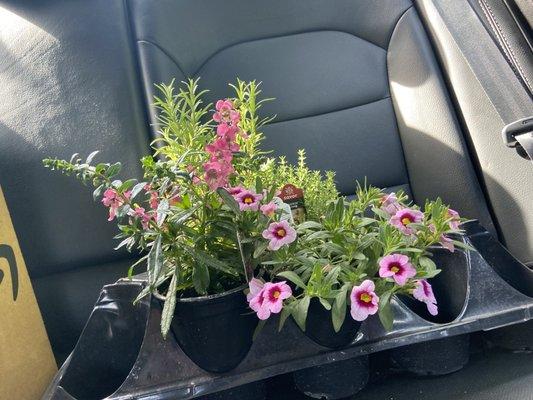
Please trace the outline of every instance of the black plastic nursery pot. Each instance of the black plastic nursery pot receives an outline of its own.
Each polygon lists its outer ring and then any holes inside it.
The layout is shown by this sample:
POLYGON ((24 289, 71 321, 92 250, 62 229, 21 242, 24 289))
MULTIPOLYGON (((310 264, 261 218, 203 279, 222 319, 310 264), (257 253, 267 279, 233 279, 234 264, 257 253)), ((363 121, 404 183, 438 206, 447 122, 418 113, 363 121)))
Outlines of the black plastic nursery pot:
MULTIPOLYGON (((443 268, 440 274, 433 278, 431 282, 439 310, 438 314, 434 316, 429 313, 425 304, 407 296, 400 297, 401 301, 412 311, 420 317, 437 325, 449 323, 458 319, 465 309, 467 301, 470 275, 465 260, 465 253, 457 251, 453 253, 441 248, 435 248, 431 250, 443 265, 455 266, 451 268, 443 268)), ((443 375, 457 371, 463 368, 469 362, 469 335, 460 335, 396 348, 391 351, 391 361, 397 368, 420 376, 433 375, 443 375)))
POLYGON ((314 341, 322 346, 332 349, 339 349, 347 346, 354 341, 358 334, 361 323, 352 319, 348 312, 344 321, 339 331, 335 332, 332 322, 331 315, 331 311, 324 308, 318 298, 312 298, 310 304, 307 317, 305 334, 314 341))
POLYGON ((201 368, 209 372, 220 373, 227 372, 235 368, 246 356, 253 342, 253 335, 258 323, 257 317, 249 310, 244 291, 246 286, 242 286, 220 294, 199 297, 183 298, 177 300, 174 316, 171 325, 171 329, 176 340, 186 355, 201 368))
POLYGON ((297 371, 293 374, 295 384, 297 389, 309 397, 319 399, 325 399, 330 400, 347 398, 354 395, 364 388, 368 382, 369 378, 369 359, 368 355, 362 356, 297 371))
POLYGON ((433 376, 444 375, 455 372, 461 369, 468 363, 469 359, 470 339, 469 335, 461 335, 425 342, 418 343, 397 348, 391 351, 391 357, 392 365, 398 369, 420 376, 433 376))
MULTIPOLYGON (((347 397, 355 394, 365 387, 368 381, 369 374, 368 363, 368 356, 362 356, 351 359, 318 366, 294 372, 294 380, 298 390, 310 397, 321 399, 338 399, 347 397)), ((312 298, 310 304, 307 315, 305 335, 318 344, 331 349, 340 349, 347 346, 355 340, 357 336, 362 323, 352 319, 348 313, 339 331, 335 332, 332 322, 330 310, 326 310, 317 298, 312 298)))

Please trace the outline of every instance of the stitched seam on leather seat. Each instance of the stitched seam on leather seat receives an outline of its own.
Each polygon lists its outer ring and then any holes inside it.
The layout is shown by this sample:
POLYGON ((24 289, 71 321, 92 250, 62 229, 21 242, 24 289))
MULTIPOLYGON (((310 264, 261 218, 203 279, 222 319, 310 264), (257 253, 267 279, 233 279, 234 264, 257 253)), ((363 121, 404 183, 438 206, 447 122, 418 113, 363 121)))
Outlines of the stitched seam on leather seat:
POLYGON ((390 95, 382 98, 370 101, 364 103, 336 109, 329 111, 312 114, 299 117, 285 119, 283 120, 273 120, 275 121, 268 124, 269 125, 273 125, 281 123, 299 120, 301 119, 317 117, 338 112, 340 112, 365 106, 385 100, 390 99, 390 95))
POLYGON ((138 44, 142 43, 146 43, 151 45, 155 47, 161 51, 165 56, 171 60, 180 71, 183 75, 185 77, 187 77, 183 69, 177 61, 170 55, 168 51, 167 51, 159 45, 149 40, 143 39, 141 40, 137 40, 138 44))
POLYGON ((353 37, 360 40, 368 43, 386 52, 386 49, 376 44, 354 34, 346 31, 336 30, 321 29, 317 30, 312 30, 279 35, 272 36, 241 41, 224 47, 216 51, 207 57, 195 71, 191 76, 196 76, 204 67, 208 62, 219 54, 233 47, 239 46, 245 44, 261 41, 295 36, 313 33, 323 32, 327 32, 342 33, 353 37))
POLYGON ((514 67, 519 71, 517 71, 520 76, 524 81, 529 90, 533 91, 532 87, 519 62, 513 50, 511 45, 500 26, 495 15, 492 10, 489 4, 484 0, 478 0, 478 1, 489 23, 495 32, 496 36, 513 67, 514 67))

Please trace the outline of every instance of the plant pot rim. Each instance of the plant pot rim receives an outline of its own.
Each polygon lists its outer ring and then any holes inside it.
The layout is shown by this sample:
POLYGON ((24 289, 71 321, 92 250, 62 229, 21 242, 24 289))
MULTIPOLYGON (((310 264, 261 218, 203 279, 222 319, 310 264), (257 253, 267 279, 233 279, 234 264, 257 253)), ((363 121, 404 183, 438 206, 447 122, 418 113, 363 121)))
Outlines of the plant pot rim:
POLYGON ((204 302, 217 300, 222 298, 236 293, 242 291, 248 287, 247 282, 237 287, 220 293, 210 295, 191 297, 177 298, 177 302, 186 303, 204 302))

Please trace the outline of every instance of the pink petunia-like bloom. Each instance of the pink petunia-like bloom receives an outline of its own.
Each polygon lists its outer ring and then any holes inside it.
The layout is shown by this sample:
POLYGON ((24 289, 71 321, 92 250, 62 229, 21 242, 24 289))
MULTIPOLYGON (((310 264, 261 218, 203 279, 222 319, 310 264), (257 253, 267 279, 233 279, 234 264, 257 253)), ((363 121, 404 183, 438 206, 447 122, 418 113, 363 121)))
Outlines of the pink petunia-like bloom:
POLYGON ((230 165, 223 162, 217 161, 209 161, 203 165, 205 173, 204 178, 210 189, 211 190, 216 190, 217 188, 226 186, 228 182, 228 177, 233 171, 233 167, 230 165))
POLYGON ((452 239, 443 234, 440 236, 440 240, 439 242, 442 246, 448 250, 453 253, 455 249, 455 247, 452 239))
POLYGON ((359 321, 363 321, 370 315, 376 314, 378 310, 379 298, 374 291, 375 289, 375 285, 373 281, 369 280, 365 280, 358 286, 354 286, 350 294, 351 304, 351 315, 354 320, 359 321))
POLYGON ((238 186, 234 187, 230 187, 226 189, 230 195, 234 196, 234 197, 236 196, 244 190, 246 190, 241 186, 238 186))
POLYGON ((401 286, 406 284, 407 280, 415 276, 417 271, 409 261, 409 259, 406 255, 395 253, 386 256, 382 258, 379 262, 380 269, 379 270, 379 276, 385 278, 392 277, 397 284, 401 286))
POLYGON ((397 212, 391 217, 390 222, 393 226, 397 227, 400 231, 406 235, 411 235, 415 233, 414 229, 408 226, 408 224, 421 222, 424 216, 424 215, 421 211, 407 208, 396 211, 397 212))
POLYGON ((103 195, 102 202, 104 206, 109 207, 109 216, 108 221, 112 221, 116 216, 119 207, 123 206, 125 199, 128 200, 131 194, 131 191, 124 192, 121 196, 114 188, 109 188, 104 191, 103 195))
POLYGON ((262 194, 258 194, 248 190, 244 189, 236 195, 234 197, 238 204, 241 211, 247 211, 245 210, 255 211, 259 210, 260 201, 262 200, 263 196, 262 194))
POLYGON ((289 285, 286 284, 286 281, 272 283, 270 282, 263 284, 263 282, 255 278, 253 278, 249 283, 250 292, 247 296, 247 300, 251 309, 256 312, 259 319, 264 320, 268 319, 273 312, 275 314, 281 312, 284 300, 292 296, 292 291, 289 285))
POLYGON ((284 220, 277 222, 272 222, 262 233, 262 237, 270 241, 268 247, 269 250, 275 251, 282 247, 283 245, 287 245, 295 241, 297 236, 296 230, 291 226, 289 224, 286 220, 284 220))
POLYGON ((459 227, 461 222, 460 221, 460 216, 458 212, 452 209, 448 209, 448 218, 451 218, 451 221, 449 223, 450 228, 456 230, 460 229, 459 227))
POLYGON ((394 192, 387 195, 384 195, 381 199, 381 209, 391 216, 395 215, 397 211, 401 210, 402 208, 394 192))
POLYGON ((134 210, 130 210, 128 213, 129 216, 135 217, 140 219, 143 229, 148 229, 149 227, 150 221, 152 220, 152 216, 146 212, 146 210, 142 207, 136 206, 134 210))
POLYGON ((277 208, 277 205, 273 202, 268 202, 270 203, 261 206, 260 209, 262 213, 266 216, 270 218, 274 216, 277 208))
POLYGON ((413 297, 418 300, 425 303, 430 314, 434 316, 438 314, 437 302, 432 289, 431 285, 425 280, 419 280, 415 282, 415 288, 413 291, 413 297))
POLYGON ((216 111, 213 116, 213 120, 218 123, 225 123, 230 124, 230 123, 235 125, 239 122, 240 118, 240 113, 234 109, 233 103, 229 100, 218 100, 215 105, 216 111))

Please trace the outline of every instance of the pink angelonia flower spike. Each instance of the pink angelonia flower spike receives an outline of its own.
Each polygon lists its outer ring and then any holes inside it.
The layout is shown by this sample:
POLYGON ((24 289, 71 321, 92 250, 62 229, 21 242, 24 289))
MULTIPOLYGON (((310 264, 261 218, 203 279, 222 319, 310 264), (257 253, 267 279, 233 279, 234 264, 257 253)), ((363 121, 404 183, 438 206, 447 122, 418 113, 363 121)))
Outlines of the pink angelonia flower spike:
POLYGON ((387 195, 384 195, 381 199, 381 209, 391 216, 395 215, 395 213, 401 209, 402 209, 402 207, 398 201, 398 200, 394 192, 387 195))
POLYGON ((130 195, 131 195, 131 191, 124 192, 121 196, 114 188, 109 188, 104 191, 102 201, 103 205, 109 208, 109 216, 108 221, 112 221, 116 216, 119 207, 121 207, 124 203, 124 199, 129 199, 130 195))
POLYGON ((415 282, 415 288, 413 291, 413 297, 418 300, 425 303, 427 307, 429 313, 434 316, 438 314, 437 302, 432 289, 431 285, 425 280, 419 280, 415 282))
POLYGON ((405 285, 408 280, 409 279, 415 276, 417 271, 409 261, 409 258, 405 255, 394 253, 396 254, 391 254, 384 257, 379 261, 380 268, 379 271, 379 276, 385 278, 392 277, 397 284, 401 286, 405 285))
POLYGON ((148 214, 144 208, 142 207, 136 206, 134 210, 130 210, 128 214, 129 215, 133 217, 139 218, 141 220, 141 224, 144 230, 149 228, 149 224, 152 219, 152 216, 148 214))
POLYGON ((270 218, 274 216, 277 208, 277 206, 274 202, 270 202, 270 203, 263 205, 260 208, 261 212, 266 216, 270 218))
POLYGON ((238 204, 241 211, 247 211, 245 210, 255 211, 259 211, 260 202, 264 196, 262 194, 258 194, 248 190, 244 189, 234 196, 238 204))
POLYGON ((409 224, 421 222, 423 219, 424 215, 421 211, 407 208, 398 211, 391 217, 390 222, 393 226, 397 227, 400 231, 406 235, 411 235, 415 233, 415 230, 411 227, 409 227, 409 224))
POLYGON ((224 187, 227 185, 229 176, 233 171, 233 167, 229 164, 223 162, 217 161, 209 161, 203 165, 205 173, 204 178, 210 189, 211 190, 215 190, 220 187, 224 187))
POLYGON ((287 220, 283 220, 278 222, 272 222, 262 233, 262 237, 270 241, 268 247, 269 250, 275 251, 282 247, 282 246, 287 245, 295 241, 297 236, 296 230, 291 226, 289 224, 287 220))
POLYGON ((237 124, 240 119, 240 113, 234 109, 233 103, 229 100, 218 100, 215 105, 216 111, 213 116, 213 120, 218 123, 226 123, 237 124))
POLYGON ((372 280, 365 280, 358 286, 354 286, 350 294, 351 306, 351 315, 354 320, 359 321, 364 321, 369 315, 373 315, 377 313, 379 306, 379 298, 374 291, 375 286, 372 280))

